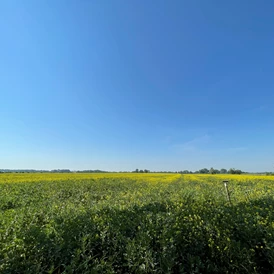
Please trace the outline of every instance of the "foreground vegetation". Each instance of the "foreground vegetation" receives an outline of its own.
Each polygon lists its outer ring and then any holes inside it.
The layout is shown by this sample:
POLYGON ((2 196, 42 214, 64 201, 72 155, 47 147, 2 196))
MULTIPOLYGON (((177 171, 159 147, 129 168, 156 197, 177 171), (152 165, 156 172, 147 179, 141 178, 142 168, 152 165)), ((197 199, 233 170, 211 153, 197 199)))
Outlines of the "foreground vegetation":
POLYGON ((111 174, 0 174, 0 273, 273 273, 274 269, 274 177, 265 176, 227 175, 134 174, 111 174), (228 179, 232 205, 227 201, 222 181, 228 179))

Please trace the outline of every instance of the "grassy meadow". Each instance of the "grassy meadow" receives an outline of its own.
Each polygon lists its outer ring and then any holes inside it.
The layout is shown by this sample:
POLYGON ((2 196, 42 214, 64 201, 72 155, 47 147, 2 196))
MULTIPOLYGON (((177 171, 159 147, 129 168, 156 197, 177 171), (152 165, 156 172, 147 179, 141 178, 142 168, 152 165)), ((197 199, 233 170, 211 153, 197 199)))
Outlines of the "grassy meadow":
POLYGON ((0 177, 0 273, 274 273, 274 176, 228 175, 202 175, 114 173, 86 174, 77 173, 59 174, 2 173, 0 177), (232 203, 228 202, 222 180, 229 180, 228 185, 232 203))

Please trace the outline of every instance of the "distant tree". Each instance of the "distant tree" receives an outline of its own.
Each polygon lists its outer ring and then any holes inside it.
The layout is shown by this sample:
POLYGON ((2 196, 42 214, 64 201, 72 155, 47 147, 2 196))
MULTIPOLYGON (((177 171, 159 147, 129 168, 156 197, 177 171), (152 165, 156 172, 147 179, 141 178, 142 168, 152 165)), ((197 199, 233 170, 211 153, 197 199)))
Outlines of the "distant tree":
POLYGON ((139 171, 139 169, 136 169, 135 172, 138 173, 139 171))
POLYGON ((240 170, 239 169, 231 168, 230 168, 228 172, 230 174, 241 174, 244 172, 240 170))
POLYGON ((218 170, 215 170, 212 166, 209 171, 210 174, 215 174, 219 172, 218 170))
POLYGON ((68 169, 59 169, 55 170, 51 170, 51 173, 68 173, 72 172, 68 169))
POLYGON ((204 168, 200 170, 199 171, 198 173, 204 174, 208 174, 209 172, 210 171, 206 168, 204 168))
POLYGON ((144 171, 143 170, 139 170, 139 173, 144 173, 144 171))
POLYGON ((223 168, 220 170, 221 175, 222 174, 226 174, 227 172, 227 170, 223 168))
MULTIPOLYGON (((272 172, 266 172, 266 174, 267 176, 274 175, 274 173, 272 172)), ((1 173, 1 172, 0 171, 0 173, 1 173)))
POLYGON ((150 171, 146 169, 145 168, 144 173, 149 173, 150 171))

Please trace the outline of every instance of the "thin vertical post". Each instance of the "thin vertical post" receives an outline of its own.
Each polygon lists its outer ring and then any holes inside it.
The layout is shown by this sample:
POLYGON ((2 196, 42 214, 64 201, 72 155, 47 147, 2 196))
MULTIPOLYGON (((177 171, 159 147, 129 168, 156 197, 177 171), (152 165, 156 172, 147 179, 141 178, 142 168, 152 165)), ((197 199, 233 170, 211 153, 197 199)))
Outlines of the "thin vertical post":
POLYGON ((230 205, 232 205, 231 200, 230 193, 228 189, 228 181, 223 181, 226 193, 228 201, 229 201, 230 205))

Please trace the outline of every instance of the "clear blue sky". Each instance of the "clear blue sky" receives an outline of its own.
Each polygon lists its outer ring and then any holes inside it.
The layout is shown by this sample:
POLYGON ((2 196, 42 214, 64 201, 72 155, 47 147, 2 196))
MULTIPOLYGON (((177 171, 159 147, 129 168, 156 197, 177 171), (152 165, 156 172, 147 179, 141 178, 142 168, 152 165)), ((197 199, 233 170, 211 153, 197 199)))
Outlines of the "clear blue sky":
POLYGON ((0 3, 0 96, 0 168, 21 168, 52 169, 57 168, 119 170, 149 169, 154 170, 196 170, 204 167, 227 168, 234 167, 249 171, 274 171, 274 1, 239 0, 221 1, 216 0, 176 1, 132 1, 120 0, 77 1, 63 0, 53 1, 7 0, 0 3))

